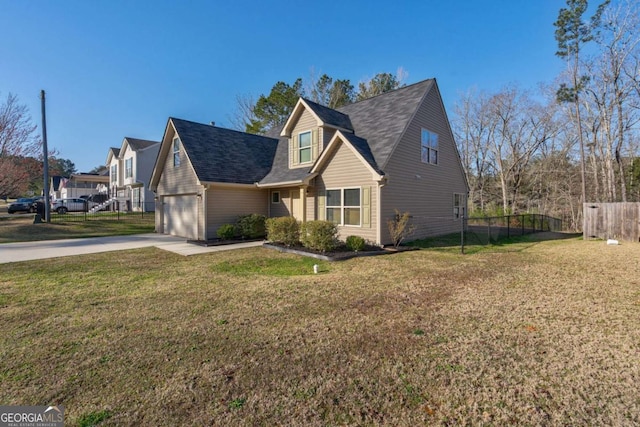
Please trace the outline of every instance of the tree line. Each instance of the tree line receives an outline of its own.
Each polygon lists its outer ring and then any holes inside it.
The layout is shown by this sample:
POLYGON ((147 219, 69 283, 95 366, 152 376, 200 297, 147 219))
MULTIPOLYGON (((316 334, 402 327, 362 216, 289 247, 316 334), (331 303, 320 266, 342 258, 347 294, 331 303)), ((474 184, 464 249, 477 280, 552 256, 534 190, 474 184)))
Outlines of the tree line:
POLYGON ((472 90, 463 95, 456 104, 452 124, 470 188, 469 199, 471 213, 477 215, 528 212, 538 212, 563 218, 572 229, 581 229, 583 202, 640 202, 640 135, 638 129, 640 105, 640 17, 638 0, 605 1, 597 6, 591 17, 587 16, 588 0, 567 0, 567 6, 560 9, 555 25, 555 36, 558 46, 557 56, 566 62, 568 68, 554 82, 542 84, 534 90, 526 90, 512 84, 494 93, 472 90))
POLYGON ((312 73, 308 79, 297 78, 292 84, 280 81, 274 85, 268 95, 262 94, 256 99, 249 95, 238 95, 236 111, 231 120, 235 129, 256 134, 263 134, 285 123, 300 97, 308 99, 316 103, 334 109, 396 89, 404 85, 403 81, 406 77, 406 73, 400 68, 396 74, 385 72, 376 74, 373 78, 358 83, 357 91, 350 79, 336 79, 326 74, 317 77, 312 73))

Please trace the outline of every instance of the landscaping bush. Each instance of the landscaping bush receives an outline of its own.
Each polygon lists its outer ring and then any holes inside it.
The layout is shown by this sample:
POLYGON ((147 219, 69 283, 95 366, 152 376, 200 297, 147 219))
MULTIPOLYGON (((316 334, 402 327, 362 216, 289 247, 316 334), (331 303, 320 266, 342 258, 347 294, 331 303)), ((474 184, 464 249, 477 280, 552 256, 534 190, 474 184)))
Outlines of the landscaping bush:
POLYGON ((387 220, 388 229, 393 243, 393 246, 397 248, 403 240, 410 236, 415 230, 415 226, 410 224, 409 223, 411 216, 409 212, 401 213, 399 210, 395 209, 395 216, 391 219, 387 220))
POLYGON ((346 240, 346 246, 349 250, 357 252, 362 250, 365 246, 365 239, 359 236, 348 236, 346 240))
POLYGON ((300 226, 294 217, 279 217, 275 218, 270 218, 266 220, 265 225, 266 225, 267 239, 272 242, 281 243, 287 246, 290 246, 298 244, 300 240, 300 226))
POLYGON ((218 237, 219 238, 225 240, 233 239, 235 237, 236 233, 236 226, 232 224, 223 224, 222 226, 218 228, 216 233, 218 237))
POLYGON ((321 220, 309 221, 303 224, 300 235, 300 239, 303 245, 307 248, 323 252, 331 251, 336 248, 338 243, 337 236, 338 232, 337 227, 333 222, 321 220))
POLYGON ((264 237, 266 233, 266 229, 265 222, 266 218, 264 215, 256 214, 250 214, 238 217, 237 226, 239 234, 244 238, 255 238, 264 237))

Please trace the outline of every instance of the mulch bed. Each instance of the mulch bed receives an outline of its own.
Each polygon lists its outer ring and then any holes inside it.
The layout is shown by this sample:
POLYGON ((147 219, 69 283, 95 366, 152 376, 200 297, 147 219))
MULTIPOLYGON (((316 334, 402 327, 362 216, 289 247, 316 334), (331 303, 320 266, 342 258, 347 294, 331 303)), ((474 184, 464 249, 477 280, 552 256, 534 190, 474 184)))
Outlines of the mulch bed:
POLYGON ((257 238, 255 239, 212 239, 204 241, 205 240, 187 240, 187 243, 195 244, 201 246, 209 247, 210 246, 217 246, 251 242, 262 241, 265 239, 263 238, 257 238))
POLYGON ((311 257, 322 260, 329 261, 338 261, 350 259, 356 257, 387 255, 412 250, 416 250, 419 248, 410 247, 388 248, 384 247, 368 246, 362 251, 355 252, 349 250, 344 246, 339 246, 336 250, 329 252, 321 252, 312 250, 302 246, 293 246, 289 247, 276 243, 269 242, 263 244, 263 247, 277 250, 281 252, 297 254, 298 255, 311 257))

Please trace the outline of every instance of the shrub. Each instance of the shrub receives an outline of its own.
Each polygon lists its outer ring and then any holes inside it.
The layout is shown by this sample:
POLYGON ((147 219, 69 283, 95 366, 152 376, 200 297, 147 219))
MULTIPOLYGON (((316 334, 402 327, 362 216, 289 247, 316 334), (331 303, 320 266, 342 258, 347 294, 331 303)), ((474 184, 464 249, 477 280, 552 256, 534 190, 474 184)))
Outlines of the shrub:
POLYGON ((346 240, 346 246, 350 251, 354 251, 356 252, 360 251, 364 248, 365 244, 365 239, 359 236, 355 236, 351 235, 353 236, 348 236, 346 240))
POLYGON ((309 221, 303 224, 300 235, 300 239, 303 245, 309 249, 316 250, 323 252, 330 251, 336 248, 338 243, 337 236, 338 232, 337 227, 333 222, 322 220, 318 220, 316 221, 309 221))
POLYGON ((239 234, 244 238, 253 238, 264 237, 266 232, 265 223, 266 218, 264 215, 256 214, 250 214, 238 217, 237 226, 239 234))
POLYGON ((411 235, 415 230, 415 226, 409 224, 410 216, 409 212, 400 213, 396 208, 395 210, 395 214, 393 218, 387 221, 388 228, 394 247, 398 247, 403 240, 411 235))
POLYGON ((223 224, 222 226, 218 228, 216 233, 219 238, 225 240, 231 239, 235 237, 236 233, 236 226, 232 224, 223 224))
POLYGON ((300 240, 300 228, 299 224, 294 217, 279 217, 267 219, 265 223, 266 225, 267 239, 272 242, 281 243, 287 246, 290 246, 298 244, 300 240))

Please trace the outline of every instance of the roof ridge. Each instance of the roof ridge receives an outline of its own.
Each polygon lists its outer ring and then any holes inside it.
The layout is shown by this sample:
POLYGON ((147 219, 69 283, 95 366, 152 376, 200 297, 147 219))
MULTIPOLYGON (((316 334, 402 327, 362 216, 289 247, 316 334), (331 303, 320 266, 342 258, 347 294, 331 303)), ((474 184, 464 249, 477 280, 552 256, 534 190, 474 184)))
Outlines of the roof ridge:
POLYGON ((208 124, 197 122, 191 120, 183 119, 175 117, 169 117, 169 120, 177 120, 194 124, 209 128, 214 128, 225 131, 243 134, 246 135, 278 140, 278 138, 275 138, 264 135, 259 134, 255 134, 234 129, 227 128, 225 127, 208 124))
MULTIPOLYGON (((342 108, 343 108, 358 104, 363 102, 371 100, 403 90, 411 88, 415 86, 429 82, 435 80, 435 78, 429 78, 407 85, 388 91, 378 94, 374 96, 357 101, 351 103, 338 108, 342 108)), ((338 109, 336 111, 343 112, 338 109)), ((342 114, 347 114, 346 112, 342 114)))

